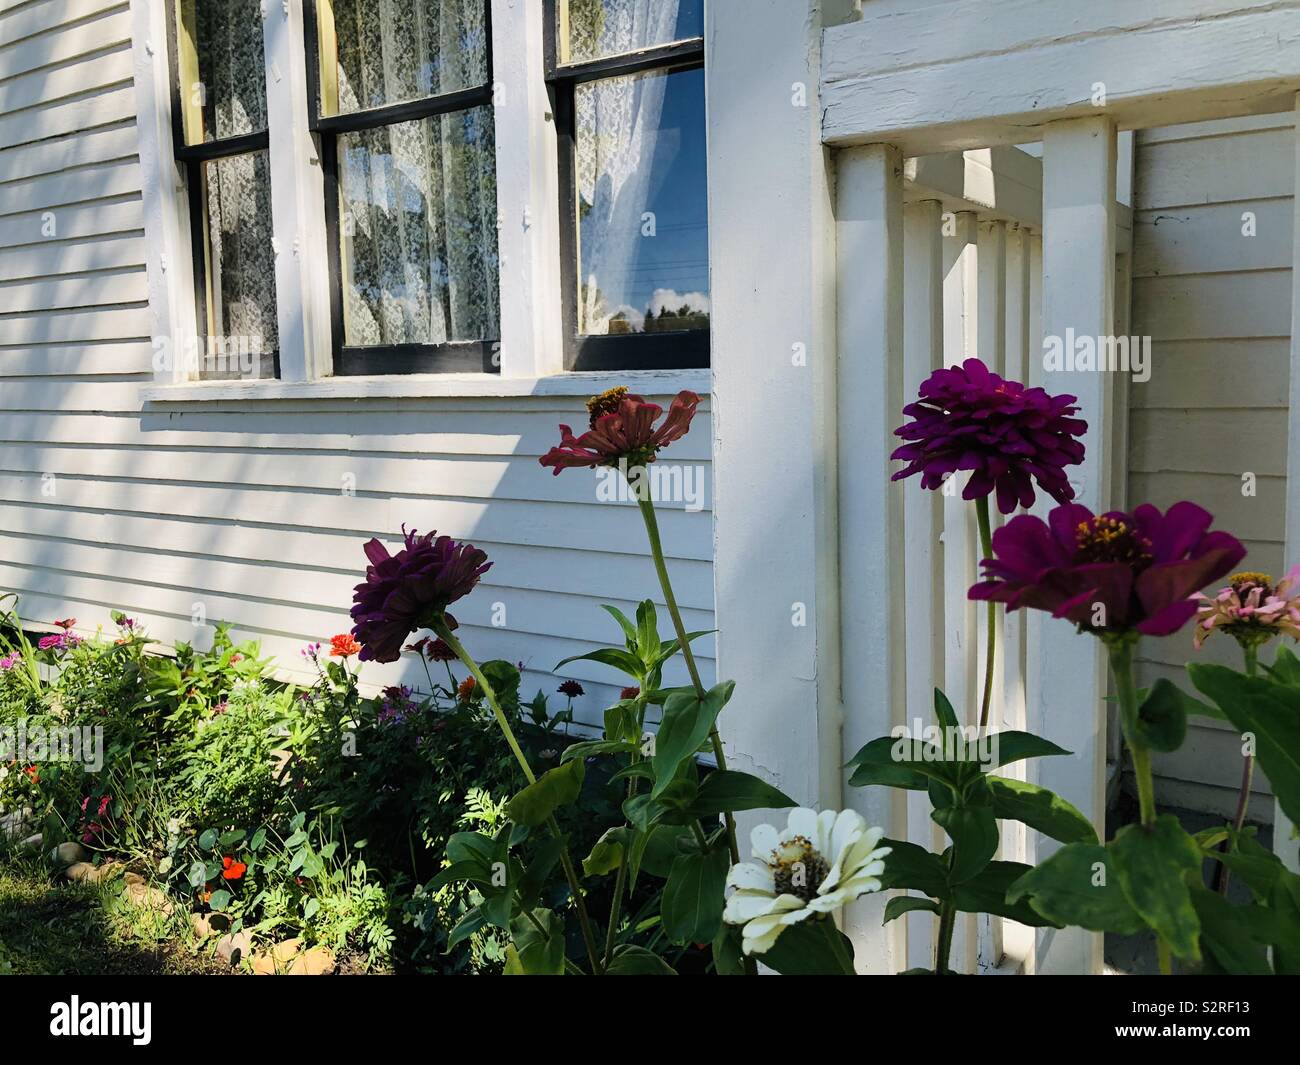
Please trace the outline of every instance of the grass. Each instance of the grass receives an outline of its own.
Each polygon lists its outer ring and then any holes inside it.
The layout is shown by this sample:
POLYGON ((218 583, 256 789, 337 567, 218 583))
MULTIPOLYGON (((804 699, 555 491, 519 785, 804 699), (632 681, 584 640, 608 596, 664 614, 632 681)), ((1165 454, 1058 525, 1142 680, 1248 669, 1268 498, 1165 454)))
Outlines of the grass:
POLYGON ((98 886, 54 880, 48 868, 39 859, 0 857, 0 974, 31 975, 179 975, 223 972, 223 967, 195 949, 192 935, 182 917, 168 918, 134 906, 120 898, 121 880, 98 886))

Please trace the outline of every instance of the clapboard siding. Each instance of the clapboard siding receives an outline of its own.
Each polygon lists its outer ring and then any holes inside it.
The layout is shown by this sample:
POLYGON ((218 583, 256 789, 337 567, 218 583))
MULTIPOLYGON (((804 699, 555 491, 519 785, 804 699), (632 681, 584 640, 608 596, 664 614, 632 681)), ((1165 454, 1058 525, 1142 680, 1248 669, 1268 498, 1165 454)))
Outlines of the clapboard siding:
MULTIPOLYGON (((24 617, 36 624, 72 614, 85 632, 107 624, 112 607, 137 614, 162 641, 205 639, 193 618, 231 621, 237 633, 258 638, 286 671, 304 674, 300 646, 347 629, 351 591, 365 565, 360 544, 372 535, 396 543, 403 524, 473 540, 495 561, 478 592, 455 609, 465 641, 478 655, 524 662, 526 692, 555 689, 555 663, 613 638, 617 630, 600 603, 633 611, 639 598, 661 598, 635 505, 600 500, 591 470, 552 476, 537 460, 558 439, 557 424, 583 422, 582 399, 555 396, 258 402, 235 400, 174 407, 144 407, 139 390, 153 379, 128 6, 121 0, 0 0, 0 590, 21 593, 24 617)), ((713 605, 709 414, 704 409, 692 434, 674 446, 671 458, 703 474, 699 507, 666 502, 659 521, 688 627, 710 630, 713 605)), ((562 671, 589 687, 577 707, 581 719, 595 722, 621 681, 604 665, 576 662, 562 671)), ((366 666, 368 682, 427 684, 422 666, 410 660, 388 667, 366 666)), ((714 638, 697 642, 706 676, 713 677, 714 638)), ((679 663, 667 672, 667 683, 687 682, 679 663)))
MULTIPOLYGON (((1129 499, 1167 506, 1183 498, 1200 502, 1241 538, 1249 551, 1245 565, 1279 576, 1286 569, 1284 550, 1294 158, 1293 120, 1286 114, 1185 125, 1141 132, 1137 138, 1133 262, 1133 331, 1153 338, 1152 379, 1130 386, 1129 499)), ((1154 758, 1161 799, 1224 815, 1232 811, 1240 776, 1240 740, 1230 726, 1197 719, 1182 750, 1154 758)), ((1143 641, 1139 682, 1147 685, 1162 676, 1186 686, 1183 664, 1192 659, 1241 667, 1240 653, 1233 641, 1217 636, 1195 653, 1188 632, 1169 639, 1143 641)), ((1251 807, 1254 818, 1271 820, 1272 803, 1257 797, 1251 807)), ((1268 794, 1267 781, 1256 775, 1256 791, 1268 794)))

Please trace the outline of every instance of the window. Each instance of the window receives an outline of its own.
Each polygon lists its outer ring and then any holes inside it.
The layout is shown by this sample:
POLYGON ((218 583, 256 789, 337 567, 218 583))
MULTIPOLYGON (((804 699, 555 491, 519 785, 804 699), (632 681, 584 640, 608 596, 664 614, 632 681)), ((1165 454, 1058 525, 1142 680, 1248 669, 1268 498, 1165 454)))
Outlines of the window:
POLYGON ((559 140, 561 241, 566 369, 587 370, 707 367, 709 360, 709 303, 704 102, 703 0, 547 0, 546 66, 559 140))
POLYGON ((266 88, 259 0, 177 0, 169 6, 171 69, 177 72, 172 88, 175 154, 186 175, 194 266, 199 376, 207 379, 276 377, 278 333, 271 217, 266 88))
POLYGON ((494 345, 499 335, 499 276, 489 0, 311 0, 305 9, 310 40, 311 128, 319 137, 325 188, 335 375, 497 370, 494 345))

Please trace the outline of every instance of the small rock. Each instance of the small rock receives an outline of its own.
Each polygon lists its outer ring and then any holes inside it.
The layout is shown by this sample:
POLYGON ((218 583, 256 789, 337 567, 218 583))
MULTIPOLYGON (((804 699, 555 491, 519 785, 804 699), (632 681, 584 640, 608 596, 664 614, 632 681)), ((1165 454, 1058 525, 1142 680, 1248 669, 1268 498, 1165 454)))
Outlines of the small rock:
POLYGON ((18 848, 23 851, 38 851, 42 849, 43 845, 43 834, 37 833, 21 841, 18 848))
POLYGON ((125 884, 129 887, 136 885, 145 885, 145 880, 140 874, 133 872, 128 872, 124 874, 125 884))
POLYGON ((199 940, 205 939, 211 934, 211 930, 208 918, 204 915, 195 913, 190 913, 190 919, 191 925, 195 938, 199 940))
POLYGON ((216 942, 216 956, 228 964, 236 964, 242 956, 250 952, 252 945, 252 940, 249 933, 242 931, 237 933, 224 935, 216 942))
POLYGON ((90 858, 89 852, 79 843, 70 841, 59 844, 51 851, 51 859, 55 864, 66 867, 82 862, 87 862, 90 858))
POLYGON ((159 889, 143 883, 128 882, 123 891, 123 898, 138 907, 156 910, 166 915, 170 915, 174 909, 174 905, 168 896, 159 889))
POLYGON ((104 883, 121 874, 123 866, 120 862, 110 861, 98 866, 85 862, 77 862, 70 866, 64 871, 64 875, 70 880, 93 884, 104 883))
POLYGON ((291 963, 287 971, 287 975, 323 975, 332 973, 335 967, 335 957, 329 948, 322 946, 316 946, 307 951, 296 956, 291 963))
POLYGON ((301 939, 293 938, 274 945, 269 952, 254 954, 252 960, 253 973, 257 975, 272 975, 285 971, 286 967, 298 956, 302 946, 301 939))
POLYGON ((34 814, 32 809, 28 807, 0 815, 0 839, 17 841, 30 833, 33 827, 32 820, 34 814))

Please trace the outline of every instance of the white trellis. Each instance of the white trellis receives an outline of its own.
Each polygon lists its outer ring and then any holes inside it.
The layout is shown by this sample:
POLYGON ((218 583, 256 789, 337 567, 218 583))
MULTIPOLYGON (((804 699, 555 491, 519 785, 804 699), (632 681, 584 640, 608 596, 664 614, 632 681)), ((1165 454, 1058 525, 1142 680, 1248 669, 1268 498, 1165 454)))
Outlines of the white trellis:
MULTIPOLYGON (((1096 510, 1122 504, 1126 416, 1118 374, 1043 371, 1043 336, 1110 337, 1127 329, 1128 213, 1115 197, 1132 179, 1124 130, 1297 107, 1300 49, 1277 44, 1300 39, 1300 5, 1242 0, 1167 0, 1157 13, 1126 1, 1004 0, 993 14, 986 0, 862 0, 861 19, 825 29, 819 53, 799 47, 806 20, 835 5, 772 2, 710 4, 710 136, 727 136, 737 165, 710 176, 714 311, 719 675, 769 677, 727 729, 737 752, 804 802, 851 806, 919 843, 933 830, 924 799, 844 788, 839 765, 863 743, 916 716, 929 721, 932 686, 944 687, 960 710, 975 714, 981 657, 976 614, 964 593, 974 579, 978 541, 969 504, 888 482, 900 408, 930 368, 974 353, 1014 377, 1077 396, 1088 424, 1086 465, 1071 470, 1079 501, 1096 510), (781 491, 756 492, 775 424, 806 447, 779 460, 781 491), (781 645, 761 633, 796 598, 810 604, 810 628, 781 645), (789 262, 777 287, 731 275, 726 260, 789 262), (784 566, 778 574, 751 548, 763 527, 780 530, 784 566), (787 36, 794 42, 756 73, 745 49, 787 36), (802 374, 780 364, 791 340, 808 343, 809 367, 802 374), (790 727, 792 699, 816 700, 800 731, 790 727), (803 84, 818 87, 802 110, 790 90, 803 84), (1013 146, 1041 142, 1041 162, 1013 146), (751 233, 756 205, 766 232, 751 233), (763 120, 737 124, 741 109, 763 120)), ((1104 665, 1098 645, 1037 613, 1003 619, 995 722, 1045 735, 1076 754, 1030 763, 1029 773, 1103 824, 1107 746, 1104 665)), ((954 961, 968 971, 1098 972, 1101 936, 1077 930, 1032 932, 971 919, 959 930, 954 961)), ((931 964, 932 920, 918 915, 880 930, 880 902, 873 899, 848 920, 864 971, 931 964)), ((1004 857, 1040 861, 1051 842, 1015 829, 1004 834, 1004 857)), ((1290 477, 1288 544, 1300 546, 1300 476, 1290 477)), ((1292 343, 1292 407, 1300 411, 1300 310, 1292 343)), ((1300 418, 1291 418, 1292 469, 1300 452, 1300 418)))

